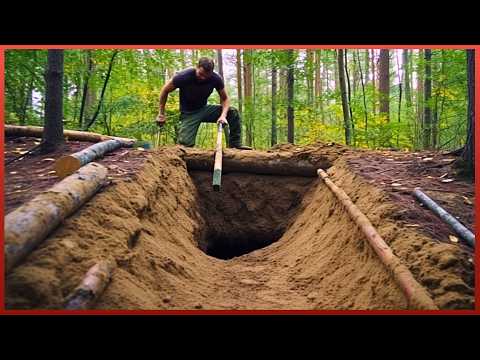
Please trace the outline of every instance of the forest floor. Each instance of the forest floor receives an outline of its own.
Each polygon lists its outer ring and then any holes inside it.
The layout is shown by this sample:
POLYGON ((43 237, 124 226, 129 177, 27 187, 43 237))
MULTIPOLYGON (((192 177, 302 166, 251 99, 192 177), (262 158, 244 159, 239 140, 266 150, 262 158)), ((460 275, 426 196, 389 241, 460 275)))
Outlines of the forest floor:
MULTIPOLYGON (((111 184, 68 219, 36 250, 19 266, 6 279, 6 305, 8 309, 35 308, 61 308, 65 297, 74 289, 90 266, 103 257, 113 257, 118 265, 110 284, 96 305, 97 309, 405 309, 407 305, 404 296, 339 202, 319 178, 231 173, 222 175, 222 192, 211 191, 211 172, 187 171, 181 146, 170 146, 151 151, 121 148, 96 161, 108 167, 111 184)), ((435 152, 378 151, 351 149, 335 144, 318 143, 310 146, 279 145, 268 151, 289 154, 293 160, 325 155, 333 162, 328 172, 334 182, 344 190, 367 216, 385 240, 442 309, 474 309, 474 252, 434 215, 413 199, 410 193, 415 187, 419 187, 474 232, 474 185, 471 180, 458 177, 451 165, 455 157, 435 152)), ((53 172, 54 159, 87 147, 88 143, 70 141, 53 154, 28 156, 5 167, 5 215, 60 180, 53 172)), ((36 145, 33 138, 5 139, 5 161, 36 145)))

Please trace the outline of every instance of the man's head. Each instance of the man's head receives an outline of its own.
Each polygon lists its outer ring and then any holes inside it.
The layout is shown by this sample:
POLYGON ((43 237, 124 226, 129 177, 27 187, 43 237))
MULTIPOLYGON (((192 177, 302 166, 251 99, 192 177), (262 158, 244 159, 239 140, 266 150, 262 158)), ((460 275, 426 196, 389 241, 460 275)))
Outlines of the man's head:
POLYGON ((207 57, 203 57, 199 59, 196 69, 196 77, 199 81, 203 81, 208 79, 211 75, 212 77, 214 67, 214 63, 212 59, 207 57))

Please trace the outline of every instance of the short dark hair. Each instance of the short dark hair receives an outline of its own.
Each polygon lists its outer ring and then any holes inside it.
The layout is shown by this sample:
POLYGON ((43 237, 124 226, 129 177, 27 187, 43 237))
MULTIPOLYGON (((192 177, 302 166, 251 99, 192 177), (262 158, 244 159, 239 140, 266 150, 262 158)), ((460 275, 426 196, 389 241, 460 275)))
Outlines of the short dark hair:
POLYGON ((210 72, 212 72, 214 69, 214 60, 208 57, 203 57, 199 59, 197 67, 202 67, 205 71, 210 72))

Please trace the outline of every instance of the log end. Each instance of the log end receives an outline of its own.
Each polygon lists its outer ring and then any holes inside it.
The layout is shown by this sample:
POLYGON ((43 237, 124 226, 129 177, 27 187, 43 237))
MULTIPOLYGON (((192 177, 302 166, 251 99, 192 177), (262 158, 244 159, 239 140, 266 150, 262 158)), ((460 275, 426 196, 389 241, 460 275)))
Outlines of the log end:
POLYGON ((64 156, 56 161, 55 166, 55 171, 57 175, 61 178, 64 178, 72 174, 79 169, 80 169, 81 165, 81 164, 80 160, 73 156, 69 155, 68 156, 64 156))
POLYGON ((213 179, 213 187, 214 191, 219 191, 221 186, 221 180, 222 170, 220 169, 216 169, 214 170, 213 179))

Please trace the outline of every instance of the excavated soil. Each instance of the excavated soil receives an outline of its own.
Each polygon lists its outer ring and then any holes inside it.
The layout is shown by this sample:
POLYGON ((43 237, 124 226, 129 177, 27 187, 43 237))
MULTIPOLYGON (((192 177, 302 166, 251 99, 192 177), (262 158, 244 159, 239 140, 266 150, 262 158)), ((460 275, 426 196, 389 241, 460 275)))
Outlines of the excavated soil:
MULTIPOLYGON (((108 187, 69 218, 36 250, 6 278, 6 309, 60 309, 67 296, 79 283, 87 270, 99 260, 112 257, 118 265, 111 282, 95 306, 96 309, 393 309, 407 309, 407 303, 403 294, 339 202, 319 178, 310 178, 229 173, 222 176, 222 191, 214 192, 211 187, 211 173, 198 171, 188 173, 181 147, 167 147, 148 155, 143 167, 130 178, 108 187)), ((351 151, 335 144, 301 148, 283 146, 270 151, 291 152, 293 156, 328 154, 333 163, 328 172, 334 182, 344 190, 367 216, 395 253, 408 267, 419 282, 426 288, 440 309, 474 309, 474 268, 471 251, 457 244, 442 243, 416 228, 406 226, 397 215, 404 209, 393 202, 389 195, 351 170, 347 158, 352 155, 351 151)))

